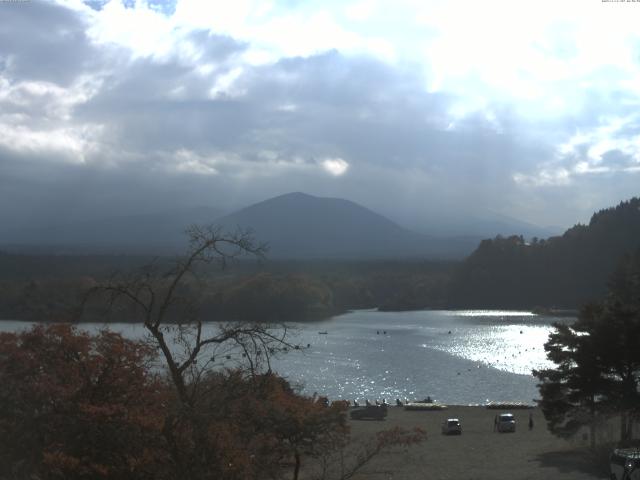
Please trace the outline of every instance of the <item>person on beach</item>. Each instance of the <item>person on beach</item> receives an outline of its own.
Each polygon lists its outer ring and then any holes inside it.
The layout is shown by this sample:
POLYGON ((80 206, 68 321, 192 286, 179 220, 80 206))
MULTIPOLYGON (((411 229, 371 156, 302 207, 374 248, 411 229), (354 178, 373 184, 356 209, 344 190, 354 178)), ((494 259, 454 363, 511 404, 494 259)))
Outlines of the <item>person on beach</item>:
POLYGON ((534 425, 533 420, 532 413, 530 413, 529 418, 528 427, 529 425, 529 430, 532 430, 534 425))
POLYGON ((494 422, 493 429, 494 433, 497 429, 498 420, 498 416, 497 413, 494 417, 494 422))

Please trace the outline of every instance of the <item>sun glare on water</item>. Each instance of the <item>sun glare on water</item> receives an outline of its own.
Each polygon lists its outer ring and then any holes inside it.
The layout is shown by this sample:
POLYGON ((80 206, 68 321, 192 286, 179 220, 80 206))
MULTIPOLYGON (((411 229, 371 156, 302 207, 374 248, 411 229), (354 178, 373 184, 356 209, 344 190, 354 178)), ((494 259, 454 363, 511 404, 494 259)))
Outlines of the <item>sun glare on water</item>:
POLYGON ((459 311, 453 311, 447 313, 451 316, 472 317, 531 317, 538 316, 534 313, 529 311, 497 310, 461 310, 459 311))

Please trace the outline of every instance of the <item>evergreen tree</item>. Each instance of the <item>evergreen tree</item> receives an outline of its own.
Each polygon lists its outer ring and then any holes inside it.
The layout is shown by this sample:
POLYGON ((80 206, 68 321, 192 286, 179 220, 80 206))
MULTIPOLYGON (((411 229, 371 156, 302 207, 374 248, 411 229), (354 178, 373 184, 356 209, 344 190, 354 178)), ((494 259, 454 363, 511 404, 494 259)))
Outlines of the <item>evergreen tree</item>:
POLYGON ((478 247, 457 269, 450 284, 449 302, 453 307, 474 308, 524 308, 547 307, 576 308, 580 305, 604 296, 607 289, 606 281, 622 256, 640 248, 640 196, 594 214, 588 225, 576 225, 565 232, 562 236, 552 237, 546 240, 526 242, 521 236, 501 237, 482 241, 478 247))
MULTIPOLYGON (((579 321, 572 325, 555 324, 555 329, 545 346, 548 358, 556 364, 557 368, 534 371, 534 375, 540 380, 539 386, 541 397, 539 404, 545 416, 550 431, 561 437, 571 437, 583 426, 590 426, 592 447, 594 445, 597 416, 602 407, 603 393, 609 388, 609 380, 604 378, 602 367, 598 358, 597 347, 592 337, 579 321)), ((591 310, 598 310, 598 306, 591 305, 583 308, 582 315, 588 315, 591 310)))
POLYGON ((632 421, 640 412, 640 396, 638 390, 638 383, 640 375, 640 350, 638 346, 640 335, 640 249, 634 255, 625 257, 611 279, 609 293, 603 303, 584 305, 577 320, 573 325, 555 324, 555 329, 545 346, 548 358, 556 364, 555 368, 534 371, 534 375, 540 380, 541 406, 551 431, 560 436, 571 436, 584 426, 589 426, 591 430, 591 445, 595 442, 595 429, 598 419, 619 416, 621 420, 621 441, 629 440, 632 435, 631 429, 632 421))

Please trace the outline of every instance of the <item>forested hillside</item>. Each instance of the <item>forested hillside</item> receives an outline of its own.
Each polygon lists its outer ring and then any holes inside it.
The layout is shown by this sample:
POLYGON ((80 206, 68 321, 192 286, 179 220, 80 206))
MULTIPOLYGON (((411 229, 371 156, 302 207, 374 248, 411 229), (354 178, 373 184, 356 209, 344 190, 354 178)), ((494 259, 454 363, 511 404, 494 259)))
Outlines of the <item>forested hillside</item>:
MULTIPOLYGON (((193 299, 206 320, 237 320, 300 321, 328 317, 335 313, 355 308, 409 309, 445 306, 446 286, 456 263, 450 262, 407 261, 311 261, 299 262, 269 261, 262 263, 247 260, 235 263, 224 271, 212 266, 200 270, 197 277, 184 282, 182 293, 193 299)), ((18 319, 36 321, 47 319, 53 321, 72 320, 83 297, 88 289, 117 275, 135 274, 146 264, 142 271, 169 269, 176 260, 171 258, 161 258, 114 256, 93 256, 13 255, 0 253, 0 319, 18 319)), ((84 319, 103 321, 131 321, 130 312, 119 311, 107 313, 101 305, 87 305, 84 319)))
POLYGON ((599 211, 593 215, 588 225, 577 225, 566 231, 562 236, 528 242, 521 236, 501 237, 482 241, 478 248, 459 266, 452 280, 449 297, 451 305, 457 307, 498 307, 505 308, 562 307, 573 308, 591 300, 601 298, 606 290, 606 280, 625 255, 640 247, 640 198, 634 198, 615 207, 599 211))

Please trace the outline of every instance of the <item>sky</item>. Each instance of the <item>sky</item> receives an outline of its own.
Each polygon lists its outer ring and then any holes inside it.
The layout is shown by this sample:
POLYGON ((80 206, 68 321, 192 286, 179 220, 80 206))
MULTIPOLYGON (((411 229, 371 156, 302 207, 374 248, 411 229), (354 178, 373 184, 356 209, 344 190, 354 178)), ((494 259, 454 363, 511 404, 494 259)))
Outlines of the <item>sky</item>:
POLYGON ((640 2, 591 0, 455 0, 338 0, 308 1, 296 0, 56 1, 30 1, 0 1, 0 223, 4 229, 95 217, 173 210, 193 206, 212 206, 227 211, 291 191, 355 200, 406 225, 427 224, 434 218, 460 218, 492 212, 540 225, 568 226, 589 220, 592 212, 640 194, 640 2))

